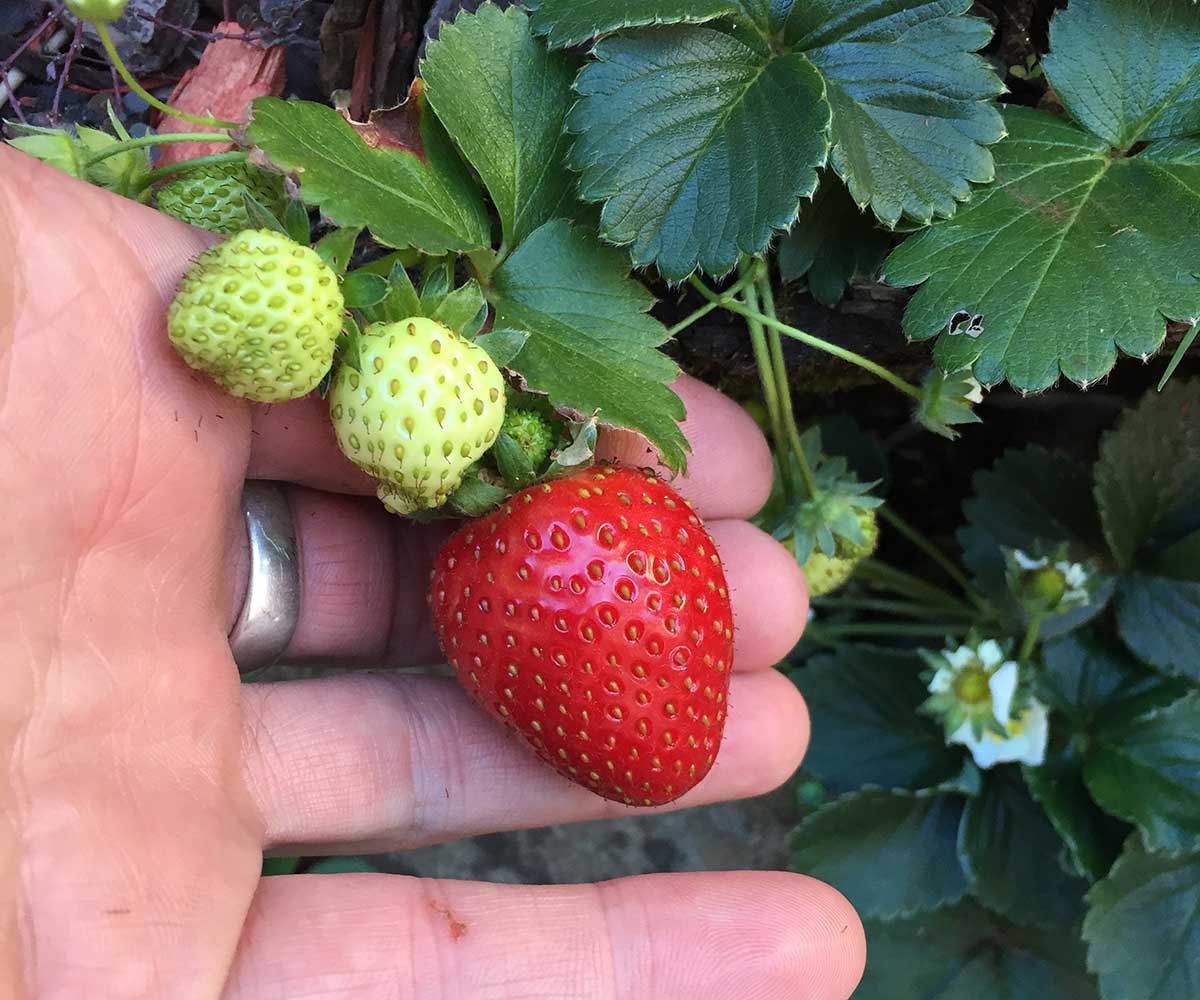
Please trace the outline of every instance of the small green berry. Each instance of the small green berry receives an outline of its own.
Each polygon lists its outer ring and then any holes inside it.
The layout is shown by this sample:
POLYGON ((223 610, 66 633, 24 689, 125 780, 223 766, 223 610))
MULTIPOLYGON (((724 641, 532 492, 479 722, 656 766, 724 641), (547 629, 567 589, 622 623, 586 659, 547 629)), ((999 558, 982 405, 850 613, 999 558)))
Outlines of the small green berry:
POLYGON ((810 597, 816 598, 828 595, 843 586, 852 576, 858 561, 854 559, 826 556, 817 549, 809 557, 803 567, 810 597))
POLYGON ((156 207, 161 211, 185 222, 213 232, 230 235, 250 227, 251 221, 246 210, 243 192, 247 192, 277 217, 281 218, 287 203, 282 176, 242 163, 229 164, 213 164, 190 171, 160 187, 156 195, 156 207))
POLYGON ((331 365, 335 343, 341 328, 344 305, 336 276, 312 250, 270 230, 246 230, 201 254, 182 280, 167 316, 168 333, 174 346, 188 364, 209 374, 231 394, 263 402, 279 402, 301 397, 316 387, 331 365))
POLYGON ((343 453, 378 481, 377 494, 389 510, 403 515, 440 506, 461 483, 464 472, 494 443, 503 422, 506 402, 505 385, 500 370, 485 351, 431 318, 414 317, 397 322, 371 324, 358 338, 358 367, 343 362, 337 369, 328 399, 334 431, 343 453))
POLYGON ((116 20, 122 16, 129 0, 66 0, 66 5, 69 11, 77 18, 95 23, 106 23, 116 20))
POLYGON ((535 470, 539 469, 548 457, 554 445, 555 435, 552 426, 542 415, 533 410, 515 409, 507 412, 502 425, 502 431, 508 434, 518 446, 535 470))
POLYGON ((853 542, 841 535, 836 536, 836 554, 839 558, 852 560, 856 562, 873 554, 877 546, 879 537, 879 531, 876 513, 875 509, 859 509, 855 513, 859 526, 862 531, 865 541, 861 543, 853 542))

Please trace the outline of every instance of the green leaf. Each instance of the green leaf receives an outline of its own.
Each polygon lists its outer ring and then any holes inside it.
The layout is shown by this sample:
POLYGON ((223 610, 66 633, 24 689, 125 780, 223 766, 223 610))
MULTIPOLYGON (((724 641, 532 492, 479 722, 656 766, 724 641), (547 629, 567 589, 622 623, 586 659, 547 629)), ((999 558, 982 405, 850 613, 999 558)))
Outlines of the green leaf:
POLYGON ((447 257, 443 259, 425 261, 422 269, 420 291, 420 315, 431 316, 452 289, 455 273, 455 259, 447 257))
POLYGON ((817 184, 816 168, 826 161, 830 112, 819 73, 803 54, 772 55, 762 47, 708 27, 680 25, 650 33, 604 38, 594 49, 596 60, 585 66, 575 83, 581 99, 568 115, 568 128, 578 134, 569 159, 580 173, 580 195, 588 201, 604 201, 600 231, 609 242, 631 245, 635 264, 655 264, 667 280, 680 281, 698 266, 714 276, 730 271, 741 253, 763 252, 776 229, 786 228, 796 217, 799 199, 812 194, 817 184))
POLYGON ((956 857, 955 843, 964 801, 960 796, 941 795, 923 796, 905 792, 868 790, 845 795, 815 811, 800 824, 793 837, 792 869, 826 881, 843 893, 863 917, 885 919, 934 909, 962 898, 968 885, 956 857))
POLYGON ((1102 808, 1139 826, 1149 850, 1185 851, 1200 848, 1200 691, 1194 691, 1182 699, 1129 720, 1114 722, 1096 734, 1086 760, 1084 774, 1089 789, 1102 808))
POLYGON ((1013 926, 970 901, 905 921, 867 924, 868 958, 865 976, 853 1000, 1098 1000, 1097 989, 1085 970, 1083 949, 1075 935, 1058 932, 1040 932, 1013 926))
POLYGON ((528 332, 508 329, 493 329, 486 333, 475 338, 474 343, 485 350, 497 365, 508 367, 519 354, 524 347, 530 336, 528 332))
POLYGON ((1128 827, 1105 814, 1092 800, 1083 782, 1082 761, 1072 747, 1063 752, 1049 754, 1042 766, 1022 768, 1028 791, 1045 811, 1046 815, 1066 846, 1068 859, 1077 874, 1094 882, 1107 873, 1116 857, 1128 827))
POLYGON ((963 753, 946 745, 941 730, 928 718, 917 711, 929 694, 920 676, 925 663, 914 653, 861 645, 840 647, 835 653, 815 657, 791 677, 804 696, 812 719, 812 732, 804 767, 837 794, 869 784, 889 788, 919 789, 935 786, 953 778, 963 764, 963 753))
POLYGON ((388 282, 378 275, 367 272, 356 271, 347 275, 342 284, 342 291, 346 307, 354 309, 364 309, 382 302, 388 295, 388 282))
POLYGON ((1200 565, 1193 567, 1194 579, 1186 580, 1135 572, 1122 578, 1118 587, 1116 605, 1118 628, 1122 639, 1140 659, 1160 670, 1200 682, 1200 565))
POLYGON ((778 251, 779 272, 785 282, 807 277, 809 291, 817 301, 831 308, 840 301, 850 280, 857 275, 873 276, 884 259, 891 240, 889 234, 877 227, 873 216, 864 212, 856 205, 843 184, 828 174, 823 177, 811 204, 802 206, 797 222, 781 241, 778 251))
POLYGON ((1193 0, 1073 0, 1067 9, 1057 14, 1050 25, 1050 52, 1041 62, 1048 81, 1071 116, 1115 148, 1125 148, 1137 140, 1190 136, 1200 133, 1200 23, 1193 0))
POLYGON ((508 257, 492 276, 496 327, 525 331, 530 337, 513 364, 533 391, 547 393, 553 406, 586 415, 599 411, 602 423, 638 430, 657 446, 665 463, 674 469, 683 466, 688 445, 677 423, 686 415, 682 402, 667 385, 678 375, 675 364, 655 349, 667 339, 667 330, 647 313, 654 300, 645 288, 629 277, 625 255, 560 219, 542 226, 508 257))
POLYGON ((285 211, 285 215, 283 220, 285 229, 290 238, 296 243, 307 246, 310 241, 310 221, 308 212, 301 201, 289 198, 285 211))
MULTIPOLYGON (((1007 622, 1020 628, 1027 618, 1008 588, 1003 549, 1018 549, 1032 554, 1040 545, 1052 548, 1067 541, 1076 559, 1101 551, 1103 544, 1099 520, 1091 493, 1091 477, 1087 467, 1062 454, 1035 447, 1007 451, 990 470, 977 471, 973 480, 974 495, 963 504, 967 523, 958 536, 964 551, 964 562, 972 572, 978 586, 1000 610, 1007 622)), ((1112 594, 1112 582, 1104 584, 1088 607, 1044 618, 1042 635, 1048 639, 1077 627, 1100 612, 1112 594)))
POLYGON ((315 244, 314 249, 323 262, 339 275, 344 275, 350 262, 358 236, 362 232, 361 227, 340 227, 328 233, 315 244))
POLYGON ((574 213, 573 179, 563 160, 568 141, 563 132, 563 118, 572 101, 573 66, 565 54, 551 53, 531 35, 528 17, 518 8, 503 10, 489 3, 473 14, 460 14, 452 23, 443 25, 438 39, 430 43, 421 68, 427 100, 469 163, 478 171, 500 215, 505 243, 512 248, 546 221, 574 213))
POLYGON ((1099 631, 1090 630, 1076 632, 1043 645, 1039 692, 1047 703, 1065 714, 1079 730, 1084 731, 1117 718, 1128 718, 1172 702, 1187 691, 1186 685, 1149 672, 1123 648, 1099 631))
POLYGON ((903 215, 927 223, 935 216, 949 217, 971 194, 970 182, 987 183, 995 176, 992 156, 986 147, 1005 135, 1001 116, 990 101, 1004 91, 1003 83, 987 61, 976 53, 990 41, 992 30, 985 20, 962 15, 971 8, 970 0, 809 0, 792 4, 785 25, 785 40, 807 55, 823 76, 833 112, 831 162, 859 206, 870 205, 883 223, 893 226, 903 215))
POLYGON ((537 471, 516 441, 508 434, 502 431, 498 436, 492 450, 500 475, 515 490, 521 489, 533 483, 537 477, 537 471))
POLYGON ((971 364, 979 381, 991 385, 1006 378, 1020 391, 1041 391, 1064 376, 1086 387, 1105 376, 1115 364, 1118 350, 1142 358, 1154 353, 1165 339, 1165 319, 1185 320, 1200 315, 1200 142, 1160 142, 1132 157, 1112 157, 1106 144, 1071 124, 1039 111, 1013 107, 1004 114, 1010 135, 993 149, 997 168, 996 183, 981 190, 953 219, 908 238, 885 263, 884 279, 900 286, 921 285, 905 310, 905 334, 919 341, 939 336, 934 358, 944 370, 955 371, 971 364), (964 311, 978 318, 983 331, 976 337, 955 331, 951 320, 964 311))
POLYGON ((999 768, 987 774, 980 796, 967 800, 959 833, 959 850, 963 867, 970 879, 972 893, 988 907, 1021 924, 1042 927, 1056 927, 1070 925, 1082 916, 1082 897, 1087 885, 1082 879, 1066 874, 1057 860, 1064 843, 1041 807, 1031 796, 1017 768, 999 768))
POLYGON ((741 10, 738 0, 526 0, 525 6, 531 11, 533 28, 538 34, 546 36, 546 43, 553 49, 577 45, 599 35, 630 27, 679 23, 699 23, 741 10))
POLYGON ((393 263, 388 281, 389 289, 388 296, 380 305, 381 319, 388 322, 396 322, 412 317, 421 315, 420 298, 404 265, 398 261, 393 263))
POLYGON ((481 193, 454 151, 440 123, 422 107, 419 97, 396 109, 381 113, 375 124, 363 127, 378 145, 374 149, 336 109, 315 103, 264 97, 253 101, 253 119, 247 130, 248 138, 278 167, 297 176, 305 203, 318 205, 325 216, 342 226, 367 226, 379 241, 393 247, 415 247, 427 253, 469 250, 491 245, 490 226, 481 193))
POLYGON ((1200 380, 1174 383, 1160 394, 1147 393, 1136 409, 1126 412, 1115 428, 1104 436, 1095 470, 1095 492, 1109 546, 1123 569, 1145 562, 1145 550, 1155 548, 1165 534, 1168 538, 1200 526, 1200 380))
POLYGON ((481 517, 504 502, 510 492, 507 488, 484 479, 475 471, 469 471, 464 477, 462 483, 450 497, 447 503, 450 513, 469 518, 481 517))
POLYGON ((286 236, 289 235, 282 221, 277 218, 274 213, 253 196, 249 191, 243 188, 242 193, 242 199, 252 228, 268 229, 286 236))
POLYGON ((280 857, 263 857, 261 872, 262 876, 288 875, 296 872, 302 859, 297 856, 284 856, 280 857))
POLYGON ((438 305, 431 316, 455 332, 462 332, 486 305, 482 289, 474 279, 468 279, 465 283, 447 294, 438 305))
POLYGON ((1193 1000, 1200 995, 1200 854, 1193 853, 1177 857, 1147 853, 1137 838, 1133 836, 1108 877, 1094 886, 1088 896, 1090 908, 1083 926, 1083 936, 1088 945, 1088 966, 1098 975, 1105 1000, 1193 1000))
POLYGON ((381 870, 362 857, 330 857, 321 859, 305 869, 304 874, 338 874, 361 873, 377 873, 381 870))

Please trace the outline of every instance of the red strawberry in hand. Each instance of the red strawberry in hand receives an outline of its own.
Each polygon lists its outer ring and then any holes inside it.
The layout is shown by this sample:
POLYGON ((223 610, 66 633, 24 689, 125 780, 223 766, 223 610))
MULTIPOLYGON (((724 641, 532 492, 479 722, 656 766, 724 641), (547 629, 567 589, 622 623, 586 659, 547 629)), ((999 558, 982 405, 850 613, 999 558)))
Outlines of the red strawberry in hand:
POLYGON ((460 529, 440 551, 430 584, 434 618, 443 649, 464 685, 481 705, 518 731, 543 758, 572 780, 609 799, 647 806, 671 802, 698 783, 711 767, 721 741, 732 660, 732 612, 724 575, 713 541, 685 499, 650 474, 621 468, 595 467, 569 478, 536 486, 512 496, 503 508, 460 529))

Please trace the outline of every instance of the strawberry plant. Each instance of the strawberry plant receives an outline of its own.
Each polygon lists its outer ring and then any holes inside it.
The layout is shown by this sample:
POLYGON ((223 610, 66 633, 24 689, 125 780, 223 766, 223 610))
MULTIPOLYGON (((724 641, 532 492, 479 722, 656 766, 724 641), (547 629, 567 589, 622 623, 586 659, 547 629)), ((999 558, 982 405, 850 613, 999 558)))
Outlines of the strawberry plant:
POLYGON ((1200 871, 1200 564, 1196 556, 1200 527, 1200 382, 1189 381, 1148 396, 1103 436, 1094 467, 1040 447, 1013 448, 975 478, 976 493, 965 502, 960 563, 944 566, 961 593, 909 587, 908 605, 884 605, 871 592, 895 586, 896 570, 865 576, 838 599, 822 603, 791 673, 813 712, 813 741, 804 769, 828 797, 794 832, 794 866, 840 886, 867 920, 874 949, 860 994, 864 997, 1020 996, 1036 982, 1039 995, 1076 998, 1189 997, 1195 972, 1200 871), (883 613, 863 624, 865 609, 883 613))
POLYGON ((732 323, 753 360, 754 408, 773 446, 774 488, 755 520, 803 566, 815 607, 807 635, 788 663, 815 719, 803 795, 822 802, 795 832, 794 865, 842 888, 869 923, 873 949, 862 1000, 1048 997, 1192 1000, 1200 977, 1200 692, 1200 387, 1172 376, 1200 332, 1200 14, 1193 0, 1077 0, 1044 6, 1048 28, 1039 51, 995 52, 988 5, 961 0, 534 0, 457 15, 428 43, 405 102, 354 116, 347 104, 258 97, 242 122, 180 112, 146 90, 120 61, 108 26, 125 8, 119 0, 71 0, 128 87, 154 108, 208 131, 132 136, 112 114, 112 131, 21 126, 12 144, 66 172, 231 238, 198 258, 168 312, 167 335, 185 360, 235 395, 272 402, 320 391, 341 450, 375 480, 383 505, 404 517, 466 519, 440 553, 429 596, 444 653, 470 695, 559 772, 610 800, 640 807, 671 802, 703 780, 719 752, 733 652, 730 601, 714 542, 668 480, 688 468, 677 349, 709 322, 732 323), (1007 407, 1034 422, 1047 400, 1022 400, 1067 381, 1084 390, 1109 377, 1122 353, 1147 362, 1171 339, 1175 351, 1154 393, 1108 430, 1096 456, 1015 441, 991 464, 978 443, 1007 407), (956 447, 937 475, 976 469, 955 554, 902 516, 904 450, 956 447), (849 314, 844 298, 866 279, 874 295, 904 302, 894 350, 794 321, 797 301, 849 314), (874 436, 819 420, 835 390, 791 360, 798 349, 843 363, 849 381, 881 390, 860 407, 874 436), (603 428, 640 433, 657 472, 593 464, 603 428), (151 152, 166 143, 214 141, 229 150, 161 167, 151 152), (899 553, 946 576, 942 586, 892 558, 899 553))

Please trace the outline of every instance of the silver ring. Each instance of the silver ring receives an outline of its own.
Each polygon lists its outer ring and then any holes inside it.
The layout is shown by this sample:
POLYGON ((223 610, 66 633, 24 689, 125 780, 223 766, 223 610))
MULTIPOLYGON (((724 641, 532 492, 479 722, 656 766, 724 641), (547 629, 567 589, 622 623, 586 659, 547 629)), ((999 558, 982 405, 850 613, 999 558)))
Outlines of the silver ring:
POLYGON ((274 663, 284 654, 299 624, 301 596, 301 579, 295 530, 286 493, 277 483, 253 480, 244 483, 242 503, 250 549, 250 572, 245 598, 238 618, 228 637, 234 660, 242 673, 258 670, 274 663))

